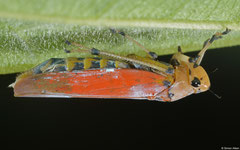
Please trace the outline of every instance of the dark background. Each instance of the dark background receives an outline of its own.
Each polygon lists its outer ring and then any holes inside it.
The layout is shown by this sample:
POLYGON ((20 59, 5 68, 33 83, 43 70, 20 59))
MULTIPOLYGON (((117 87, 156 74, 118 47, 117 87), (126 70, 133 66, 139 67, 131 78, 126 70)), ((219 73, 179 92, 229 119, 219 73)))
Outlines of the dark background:
MULTIPOLYGON (((221 147, 228 147, 239 146, 239 120, 240 116, 239 109, 239 94, 240 96, 239 84, 240 46, 224 48, 213 50, 209 50, 203 60, 202 65, 209 74, 211 82, 211 89, 223 98, 219 99, 209 92, 193 95, 172 103, 167 103, 151 101, 121 100, 107 99, 109 100, 89 99, 41 98, 15 98, 13 95, 13 89, 6 87, 10 84, 15 81, 16 74, 4 75, 0 75, 1 89, 0 96, 8 102, 7 126, 7 130, 8 147, 13 147, 29 146, 49 148, 60 148, 81 147, 84 145, 96 145, 94 146, 115 144, 117 149, 120 146, 126 147, 130 145, 137 146, 145 145, 150 149, 156 145, 160 147, 166 144, 168 148, 182 145, 185 148, 192 143, 196 144, 191 149, 201 146, 205 149, 213 149, 209 147, 212 146, 216 149, 221 149, 221 147), (218 72, 210 73, 217 68, 218 72), (180 145, 176 144, 177 141, 181 141, 180 145)), ((163 56, 163 60, 167 59, 171 56, 163 56)), ((189 53, 190 56, 198 53, 189 53)))

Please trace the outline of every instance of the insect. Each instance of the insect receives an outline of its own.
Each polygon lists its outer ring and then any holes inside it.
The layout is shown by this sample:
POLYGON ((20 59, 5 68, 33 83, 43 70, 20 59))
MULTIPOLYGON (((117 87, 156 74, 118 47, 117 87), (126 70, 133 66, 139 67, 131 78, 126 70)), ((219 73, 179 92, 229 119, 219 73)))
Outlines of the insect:
POLYGON ((202 50, 194 57, 189 57, 183 54, 179 45, 178 52, 172 56, 170 63, 161 62, 157 60, 158 55, 144 47, 125 33, 115 29, 110 29, 112 33, 121 35, 136 44, 147 53, 147 57, 141 57, 134 54, 130 54, 126 56, 122 56, 108 52, 99 50, 95 48, 89 48, 77 43, 66 41, 67 45, 68 44, 79 48, 70 50, 65 49, 65 52, 69 53, 80 52, 88 52, 98 57, 80 58, 75 57, 65 58, 52 58, 42 63, 30 70, 19 75, 14 83, 10 85, 14 88, 14 95, 17 97, 69 97, 92 98, 99 98, 144 99, 170 102, 178 100, 192 94, 195 94, 206 91, 210 88, 210 81, 207 73, 200 65, 206 51, 212 42, 220 38, 231 31, 227 28, 224 32, 220 33, 218 32, 204 42, 202 50))

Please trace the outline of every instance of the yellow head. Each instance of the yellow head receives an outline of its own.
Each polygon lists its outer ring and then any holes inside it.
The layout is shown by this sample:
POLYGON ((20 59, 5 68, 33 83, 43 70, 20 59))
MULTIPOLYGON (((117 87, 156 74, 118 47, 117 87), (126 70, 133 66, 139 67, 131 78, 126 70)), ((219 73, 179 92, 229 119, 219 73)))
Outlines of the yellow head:
POLYGON ((210 81, 208 75, 205 70, 201 66, 197 65, 193 62, 189 61, 190 57, 187 56, 182 54, 183 53, 178 53, 174 55, 173 56, 172 61, 174 58, 176 62, 177 61, 179 65, 175 66, 175 80, 174 84, 170 87, 169 94, 171 98, 171 101, 174 101, 182 98, 192 94, 194 93, 195 94, 206 91, 210 88, 210 81))

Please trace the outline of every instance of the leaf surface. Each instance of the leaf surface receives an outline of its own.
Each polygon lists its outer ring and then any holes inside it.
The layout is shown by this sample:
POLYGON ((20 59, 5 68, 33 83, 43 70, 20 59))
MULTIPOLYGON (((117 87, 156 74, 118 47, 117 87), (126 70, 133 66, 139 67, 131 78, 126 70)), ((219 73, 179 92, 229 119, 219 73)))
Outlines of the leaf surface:
POLYGON ((19 72, 27 70, 47 59, 54 57, 68 57, 73 56, 86 57, 86 54, 66 54, 63 50, 67 47, 64 41, 66 40, 78 42, 89 47, 93 47, 123 55, 133 53, 144 56, 144 52, 139 48, 119 35, 114 35, 107 29, 110 27, 121 29, 150 50, 162 55, 175 53, 179 44, 185 52, 199 50, 201 49, 204 41, 209 38, 216 32, 221 32, 227 27, 233 31, 214 43, 211 48, 240 45, 240 1, 236 0, 205 0, 201 1, 189 0, 137 0, 139 1, 131 0, 67 0, 69 1, 61 0, 0 0, 0 74, 19 72))

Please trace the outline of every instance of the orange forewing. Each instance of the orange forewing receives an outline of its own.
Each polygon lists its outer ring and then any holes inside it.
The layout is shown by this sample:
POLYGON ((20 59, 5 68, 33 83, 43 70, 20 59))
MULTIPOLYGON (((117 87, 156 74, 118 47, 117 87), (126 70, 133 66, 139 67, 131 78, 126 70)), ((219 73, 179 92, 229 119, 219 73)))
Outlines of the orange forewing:
POLYGON ((91 70, 75 72, 44 73, 26 77, 20 80, 15 84, 14 88, 15 96, 32 97, 77 97, 100 98, 129 98, 144 99, 152 97, 156 95, 166 89, 162 82, 167 79, 164 76, 150 72, 141 70, 131 69, 103 69, 101 70, 91 70))

